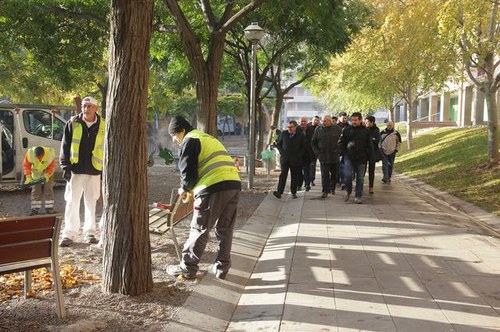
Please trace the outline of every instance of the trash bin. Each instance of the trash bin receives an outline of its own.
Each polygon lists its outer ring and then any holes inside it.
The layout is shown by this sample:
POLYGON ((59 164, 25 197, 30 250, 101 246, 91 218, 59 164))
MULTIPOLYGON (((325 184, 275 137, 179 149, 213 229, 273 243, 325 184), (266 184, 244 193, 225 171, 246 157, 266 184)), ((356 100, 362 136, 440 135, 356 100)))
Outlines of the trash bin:
POLYGON ((262 152, 262 159, 268 175, 270 174, 271 170, 274 170, 276 166, 276 155, 275 151, 269 150, 265 150, 263 151, 262 152))

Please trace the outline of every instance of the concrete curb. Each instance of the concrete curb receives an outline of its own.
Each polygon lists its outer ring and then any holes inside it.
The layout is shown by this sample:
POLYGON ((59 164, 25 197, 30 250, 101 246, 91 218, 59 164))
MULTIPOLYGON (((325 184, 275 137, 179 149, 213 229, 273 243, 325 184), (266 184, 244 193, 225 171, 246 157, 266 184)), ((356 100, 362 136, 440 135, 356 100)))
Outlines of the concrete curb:
POLYGON ((497 236, 500 236, 500 217, 497 217, 490 213, 478 207, 471 203, 466 202, 448 193, 442 191, 417 179, 400 174, 396 174, 396 178, 403 184, 414 189, 419 192, 438 201, 443 204, 453 209, 466 215, 483 227, 489 230, 497 236))

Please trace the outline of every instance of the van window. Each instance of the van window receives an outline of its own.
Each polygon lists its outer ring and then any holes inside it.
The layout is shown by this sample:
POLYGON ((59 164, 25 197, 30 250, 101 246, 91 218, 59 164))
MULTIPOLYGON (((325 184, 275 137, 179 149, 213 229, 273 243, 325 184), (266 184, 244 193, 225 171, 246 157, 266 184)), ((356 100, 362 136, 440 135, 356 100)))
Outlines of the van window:
POLYGON ((14 117, 12 112, 8 110, 0 110, 0 114, 1 132, 0 132, 2 148, 2 175, 5 175, 12 171, 14 167, 14 139, 13 135, 14 129, 14 117))
POLYGON ((54 127, 52 132, 52 116, 51 111, 39 110, 23 110, 23 116, 25 128, 27 132, 33 135, 50 139, 52 139, 52 133, 54 135, 53 139, 61 141, 62 139, 64 128, 64 123, 56 117, 53 118, 53 123, 54 127))

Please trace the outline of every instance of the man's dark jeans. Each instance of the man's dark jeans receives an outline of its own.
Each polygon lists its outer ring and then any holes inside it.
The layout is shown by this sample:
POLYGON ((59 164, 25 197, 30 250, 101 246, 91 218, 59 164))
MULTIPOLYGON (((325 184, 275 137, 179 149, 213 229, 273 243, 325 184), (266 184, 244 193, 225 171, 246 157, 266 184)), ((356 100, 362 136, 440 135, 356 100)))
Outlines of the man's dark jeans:
POLYGON ((327 194, 335 191, 338 175, 338 163, 320 163, 321 176, 322 186, 322 192, 327 194))
POLYGON ((300 166, 292 166, 288 163, 281 163, 281 171, 277 188, 277 191, 281 194, 283 194, 285 187, 289 169, 291 174, 291 182, 290 189, 292 194, 296 194, 300 179, 301 175, 301 171, 302 167, 300 166))
POLYGON ((387 155, 382 152, 382 162, 383 180, 390 180, 392 176, 393 168, 394 163, 396 155, 396 152, 393 153, 389 155, 387 155))
POLYGON ((314 183, 315 179, 316 171, 316 166, 317 160, 315 157, 314 160, 310 162, 309 166, 310 178, 310 183, 314 183))
POLYGON ((356 164, 354 166, 346 154, 344 157, 345 185, 346 192, 351 195, 352 191, 352 181, 353 173, 355 173, 356 180, 355 197, 360 198, 362 197, 363 190, 364 180, 366 169, 366 163, 356 164))

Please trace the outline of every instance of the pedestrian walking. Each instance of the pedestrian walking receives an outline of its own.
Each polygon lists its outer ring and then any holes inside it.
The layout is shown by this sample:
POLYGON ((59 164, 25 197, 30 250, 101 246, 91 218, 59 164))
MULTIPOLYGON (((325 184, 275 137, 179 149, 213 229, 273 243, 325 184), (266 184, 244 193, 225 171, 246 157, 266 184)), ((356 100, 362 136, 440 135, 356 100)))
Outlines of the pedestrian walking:
POLYGON ((212 270, 217 278, 225 279, 231 265, 230 255, 237 209, 241 187, 241 180, 232 160, 224 146, 214 137, 199 130, 194 129, 187 120, 180 116, 176 116, 169 124, 169 133, 173 140, 180 146, 179 167, 181 181, 179 190, 179 194, 183 200, 188 200, 192 195, 194 200, 193 210, 194 209, 189 236, 184 245, 180 264, 167 266, 166 271, 169 275, 186 279, 194 279, 199 268, 199 263, 208 241, 210 229, 215 228, 215 233, 219 244, 212 270))
POLYGON ((96 225, 95 214, 96 204, 101 192, 101 175, 103 167, 105 122, 97 113, 98 106, 97 100, 92 97, 85 97, 82 101, 82 112, 69 120, 65 126, 60 155, 60 163, 63 170, 63 177, 67 182, 64 196, 66 201, 64 220, 64 227, 59 245, 63 247, 69 246, 76 240, 80 226, 80 202, 83 193, 85 209, 85 219, 83 227, 84 242, 91 244, 99 243, 96 237, 96 225))
POLYGON ((374 193, 374 188, 375 170, 376 162, 381 161, 381 153, 379 148, 380 138, 380 130, 376 124, 376 118, 370 115, 365 117, 365 127, 369 130, 371 138, 373 145, 375 160, 370 161, 370 160, 367 161, 368 165, 369 183, 369 193, 372 194, 374 193))
MULTIPOLYGON (((316 171, 317 157, 315 153, 314 155, 314 150, 313 152, 310 159, 309 170, 310 184, 311 186, 315 186, 315 179, 316 171)), ((310 133, 310 139, 312 139, 312 135, 317 127, 320 125, 320 118, 317 114, 312 118, 311 122, 308 125, 308 130, 310 133)))
MULTIPOLYGON (((338 175, 338 182, 343 190, 345 189, 345 165, 344 154, 345 153, 341 152, 340 159, 338 175)), ((338 122, 335 123, 342 129, 342 131, 349 125, 348 120, 347 113, 345 112, 341 112, 339 113, 338 122)))
POLYGON ((349 201, 352 191, 352 182, 353 172, 356 178, 355 197, 354 202, 358 204, 363 204, 362 197, 365 173, 366 171, 366 163, 375 159, 372 140, 369 132, 367 128, 361 125, 362 117, 360 112, 354 112, 351 117, 351 125, 345 128, 339 140, 340 148, 344 155, 345 189, 345 202, 349 201))
POLYGON ((389 121, 386 128, 381 132, 381 136, 380 147, 382 154, 382 166, 383 176, 382 183, 390 183, 392 175, 394 163, 396 155, 400 148, 401 142, 402 142, 400 133, 394 128, 394 123, 391 121, 389 121))
POLYGON ((324 115, 322 119, 322 125, 315 129, 311 142, 311 145, 314 152, 318 158, 320 163, 320 167, 322 184, 322 198, 326 198, 330 192, 334 195, 338 174, 338 168, 340 152, 338 143, 341 133, 341 128, 338 126, 332 123, 330 115, 324 115))
POLYGON ((298 189, 296 190, 300 191, 303 184, 306 191, 309 191, 311 188, 311 175, 310 168, 311 160, 315 159, 315 155, 313 151, 311 146, 311 142, 312 136, 314 132, 314 129, 310 127, 306 117, 301 117, 300 122, 300 126, 299 128, 303 135, 305 135, 306 139, 305 149, 306 149, 305 153, 303 154, 301 174, 301 178, 299 180, 298 189))
POLYGON ((289 170, 291 174, 291 183, 290 187, 293 199, 297 198, 297 191, 303 160, 303 156, 306 150, 306 137, 297 130, 298 125, 296 121, 293 120, 288 123, 288 130, 283 131, 277 144, 277 147, 280 153, 280 160, 281 170, 278 183, 277 190, 272 193, 276 198, 281 198, 284 190, 289 170))
POLYGON ((42 206, 42 197, 44 198, 45 212, 49 214, 53 213, 54 203, 54 194, 53 190, 55 162, 55 151, 53 148, 41 146, 37 146, 29 149, 26 153, 23 164, 23 171, 25 176, 25 180, 24 184, 32 187, 31 196, 31 211, 29 216, 38 215, 42 206))

